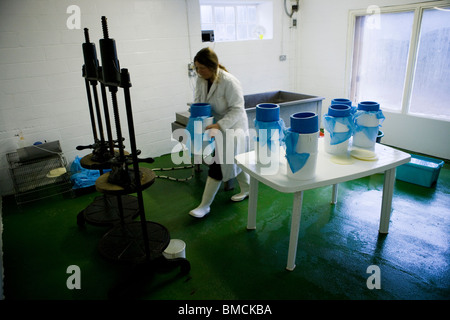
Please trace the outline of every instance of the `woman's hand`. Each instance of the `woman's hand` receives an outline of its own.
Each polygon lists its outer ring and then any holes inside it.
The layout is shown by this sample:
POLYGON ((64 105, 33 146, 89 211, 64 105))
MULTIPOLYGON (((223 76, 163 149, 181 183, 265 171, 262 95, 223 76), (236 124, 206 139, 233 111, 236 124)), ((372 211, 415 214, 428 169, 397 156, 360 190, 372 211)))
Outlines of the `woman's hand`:
POLYGON ((210 131, 208 133, 211 138, 213 138, 217 135, 220 130, 220 125, 216 123, 214 124, 212 124, 205 127, 205 131, 208 130, 210 131))

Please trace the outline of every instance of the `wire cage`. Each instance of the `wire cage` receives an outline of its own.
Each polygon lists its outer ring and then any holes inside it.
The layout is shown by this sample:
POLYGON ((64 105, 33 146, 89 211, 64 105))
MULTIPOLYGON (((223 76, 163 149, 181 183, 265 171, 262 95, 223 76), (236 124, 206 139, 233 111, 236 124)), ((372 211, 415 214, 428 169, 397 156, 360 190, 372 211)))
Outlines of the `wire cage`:
POLYGON ((72 191, 72 186, 70 178, 70 174, 67 170, 67 162, 62 153, 56 154, 56 153, 36 159, 21 161, 17 152, 13 152, 6 155, 9 165, 9 169, 13 184, 15 193, 15 197, 17 204, 21 204, 37 200, 72 191))

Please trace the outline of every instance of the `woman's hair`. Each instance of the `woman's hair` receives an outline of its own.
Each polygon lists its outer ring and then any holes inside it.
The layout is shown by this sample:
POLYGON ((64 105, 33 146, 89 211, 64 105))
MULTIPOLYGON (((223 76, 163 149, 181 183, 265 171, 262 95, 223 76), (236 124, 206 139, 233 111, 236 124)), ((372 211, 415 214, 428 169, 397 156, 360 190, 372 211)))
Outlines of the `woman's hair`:
POLYGON ((216 54, 211 48, 207 47, 202 49, 198 52, 194 58, 194 62, 197 62, 205 66, 211 70, 213 71, 213 77, 212 81, 214 81, 216 77, 219 68, 223 70, 228 72, 228 71, 224 66, 219 63, 218 58, 216 54))

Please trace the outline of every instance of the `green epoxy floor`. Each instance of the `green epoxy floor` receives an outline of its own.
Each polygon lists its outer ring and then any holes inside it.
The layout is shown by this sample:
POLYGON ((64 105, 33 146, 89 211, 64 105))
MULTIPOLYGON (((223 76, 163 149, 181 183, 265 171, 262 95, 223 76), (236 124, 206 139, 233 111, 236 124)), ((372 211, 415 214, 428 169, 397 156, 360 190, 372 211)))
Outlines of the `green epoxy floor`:
MULTIPOLYGON (((330 206, 331 186, 305 191, 295 270, 291 272, 285 270, 289 238, 290 217, 293 195, 280 193, 260 184, 257 221, 257 230, 251 231, 246 230, 248 200, 234 204, 229 198, 236 192, 220 190, 207 217, 199 220, 188 215, 188 211, 197 205, 201 197, 206 176, 205 170, 186 183, 160 179, 143 192, 147 219, 160 223, 168 229, 172 238, 182 239, 187 243, 186 252, 191 268, 189 275, 180 275, 177 269, 143 278, 138 287, 128 290, 126 299, 223 300, 354 299, 358 300, 375 299, 450 299, 450 165, 445 164, 440 173, 437 186, 428 188, 396 180, 389 235, 378 235, 378 228, 384 175, 380 174, 340 184, 338 203, 330 206), (366 269, 372 265, 379 266, 381 274, 381 289, 368 289, 366 282, 370 275, 366 269)), ((110 228, 88 225, 79 229, 76 220, 77 214, 89 205, 99 193, 93 192, 76 198, 54 197, 17 207, 12 196, 3 199, 4 291, 6 300, 29 299, 85 299, 108 299, 108 290, 129 272, 129 266, 116 264, 102 258, 97 249, 98 241, 110 228), (81 289, 68 290, 66 284, 69 275, 66 271, 69 265, 79 265, 81 273, 81 289)), ((147 167, 171 167, 170 155, 155 158, 155 163, 147 167)), ((190 170, 160 173, 178 177, 190 175, 190 170)))

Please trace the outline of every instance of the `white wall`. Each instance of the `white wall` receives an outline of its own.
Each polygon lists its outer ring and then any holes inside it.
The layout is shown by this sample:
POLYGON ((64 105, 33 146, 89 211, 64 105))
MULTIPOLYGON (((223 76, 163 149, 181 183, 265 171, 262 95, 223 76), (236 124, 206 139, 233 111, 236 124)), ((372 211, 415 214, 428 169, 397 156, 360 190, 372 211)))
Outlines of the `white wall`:
MULTIPOLYGON (((0 194, 5 195, 13 192, 5 154, 16 150, 18 138, 14 136, 21 130, 28 142, 60 140, 64 154, 70 163, 77 155, 82 157, 91 151, 77 151, 75 146, 91 144, 93 140, 84 83, 80 70, 84 63, 81 48, 84 39, 83 28, 88 27, 91 41, 96 43, 97 53, 100 58, 98 39, 102 38, 101 16, 107 16, 110 37, 115 39, 121 67, 129 70, 132 83, 131 94, 138 149, 142 149, 142 156, 157 156, 170 152, 173 146, 170 123, 175 119, 175 112, 185 110, 187 102, 192 100, 193 81, 187 76, 187 65, 199 49, 211 43, 201 43, 199 8, 197 0, 17 0, 1 0, 0 5, 0 194), (72 13, 67 13, 67 8, 74 3, 81 9, 81 29, 69 30, 66 23, 72 13)), ((241 80, 245 94, 274 90, 293 90, 297 79, 295 74, 297 29, 290 29, 281 1, 274 0, 274 36, 272 40, 226 43, 216 43, 214 47, 222 63, 241 80), (288 60, 281 63, 278 58, 280 54, 287 54, 288 60)), ((122 94, 118 96, 121 110, 122 130, 128 142, 128 135, 122 94)))
POLYGON ((2 199, 0 196, 0 300, 2 300, 4 299, 3 280, 4 276, 3 267, 3 240, 2 236, 3 231, 2 212, 2 199))
MULTIPOLYGON (((299 77, 297 90, 326 97, 323 104, 325 114, 332 98, 349 98, 349 79, 346 78, 348 21, 349 11, 356 9, 365 9, 371 5, 385 6, 400 5, 421 2, 414 0, 376 0, 341 0, 337 1, 323 0, 301 0, 299 18, 299 60, 297 73, 299 77)), ((450 133, 450 122, 435 120, 406 115, 384 112, 386 119, 382 126, 385 136, 381 139, 383 143, 442 158, 450 159, 450 144, 448 140, 450 133)))

